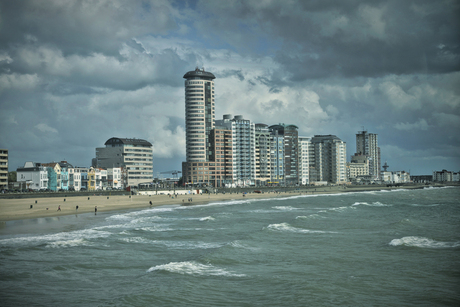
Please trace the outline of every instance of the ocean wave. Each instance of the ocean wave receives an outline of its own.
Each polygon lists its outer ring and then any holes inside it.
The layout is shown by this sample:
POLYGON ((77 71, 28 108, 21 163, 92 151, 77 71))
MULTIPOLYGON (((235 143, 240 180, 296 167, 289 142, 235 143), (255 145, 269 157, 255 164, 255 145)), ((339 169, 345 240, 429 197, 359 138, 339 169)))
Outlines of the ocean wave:
POLYGON ((51 242, 46 245, 46 247, 51 248, 65 248, 69 247, 86 246, 93 246, 94 244, 84 239, 74 239, 70 240, 66 240, 51 242))
POLYGON ((269 230, 276 231, 284 232, 303 233, 335 233, 337 232, 325 231, 311 230, 299 228, 294 227, 287 223, 282 223, 278 224, 271 224, 267 227, 269 230))
POLYGON ((301 208, 297 208, 290 206, 275 206, 271 208, 284 211, 289 211, 298 210, 301 208))
POLYGON ((312 215, 304 216, 297 216, 296 219, 324 219, 325 217, 318 214, 310 214, 312 215))
POLYGON ((365 202, 355 202, 355 203, 351 205, 353 206, 357 206, 362 205, 376 207, 388 207, 393 205, 388 204, 384 204, 380 202, 376 201, 378 202, 369 203, 365 202))
POLYGON ((260 248, 253 247, 242 244, 240 241, 236 240, 231 242, 227 245, 229 245, 235 248, 240 249, 250 250, 253 251, 260 250, 260 248))
POLYGON ((244 274, 239 274, 209 265, 201 264, 194 261, 187 261, 185 262, 171 262, 167 264, 154 266, 148 269, 147 272, 161 271, 165 271, 184 275, 205 276, 221 276, 236 277, 240 277, 247 276, 244 274))
POLYGON ((198 220, 203 221, 212 221, 216 219, 211 216, 208 216, 206 217, 201 218, 198 220))
POLYGON ((411 236, 407 236, 409 237, 404 237, 400 239, 394 239, 388 244, 394 246, 407 246, 411 247, 430 248, 436 249, 439 248, 453 248, 460 247, 460 242, 442 242, 423 237, 411 236))
MULTIPOLYGON (((68 232, 62 232, 54 234, 43 235, 39 236, 26 236, 16 237, 5 239, 0 240, 0 246, 19 245, 33 245, 48 244, 54 242, 70 242, 73 240, 85 240, 108 237, 112 234, 110 232, 94 230, 95 229, 83 229, 85 230, 80 230, 68 232)), ((60 245, 65 247, 65 244, 60 245)))
MULTIPOLYGON (((142 210, 119 214, 115 214, 107 217, 106 220, 132 220, 140 216, 154 213, 163 212, 170 212, 179 208, 181 207, 178 205, 176 206, 164 206, 146 209, 142 210)), ((154 217, 146 217, 147 219, 152 218, 156 218, 154 217)))

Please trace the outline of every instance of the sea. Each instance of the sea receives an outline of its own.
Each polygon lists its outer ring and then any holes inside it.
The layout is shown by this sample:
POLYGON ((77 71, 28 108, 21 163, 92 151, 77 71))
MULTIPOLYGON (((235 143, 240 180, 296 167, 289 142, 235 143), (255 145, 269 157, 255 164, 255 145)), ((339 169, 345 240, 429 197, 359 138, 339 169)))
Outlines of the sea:
POLYGON ((235 200, 191 206, 169 206, 132 210, 78 214, 60 217, 3 222, 0 231, 0 306, 460 306, 460 187, 407 189, 322 195, 282 195, 278 198, 247 199, 235 194, 235 200))

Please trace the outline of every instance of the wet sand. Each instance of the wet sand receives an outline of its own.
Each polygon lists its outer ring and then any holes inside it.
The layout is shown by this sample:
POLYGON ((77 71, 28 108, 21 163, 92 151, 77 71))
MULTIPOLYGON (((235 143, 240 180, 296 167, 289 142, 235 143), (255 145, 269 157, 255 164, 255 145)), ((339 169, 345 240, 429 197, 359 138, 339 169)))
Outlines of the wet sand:
MULTIPOLYGON (((95 211, 95 206, 97 206, 97 212, 102 212, 131 209, 143 209, 157 206, 172 205, 193 205, 232 200, 271 198, 276 197, 287 197, 299 195, 308 195, 352 192, 396 189, 392 188, 365 186, 358 186, 345 188, 337 186, 338 187, 323 187, 311 188, 306 191, 291 191, 278 193, 272 192, 243 194, 238 193, 191 195, 181 195, 173 198, 166 195, 135 195, 130 198, 128 195, 118 196, 89 196, 83 196, 67 197, 37 198, 7 199, 0 199, 0 221, 6 221, 60 216, 78 213, 89 213, 95 211), (187 201, 192 197, 192 202, 187 201), (61 210, 58 210, 59 205, 61 210)), ((408 188, 419 188, 422 186, 414 186, 408 188)), ((406 189, 409 187, 400 187, 406 189)))

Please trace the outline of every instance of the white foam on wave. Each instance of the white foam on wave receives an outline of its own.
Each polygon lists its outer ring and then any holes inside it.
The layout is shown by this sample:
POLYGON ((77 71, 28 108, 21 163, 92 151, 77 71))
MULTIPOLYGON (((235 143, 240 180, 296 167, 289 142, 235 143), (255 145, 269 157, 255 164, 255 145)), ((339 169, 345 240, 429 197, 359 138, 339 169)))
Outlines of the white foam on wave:
MULTIPOLYGON (((49 244, 53 242, 72 242, 74 240, 85 240, 101 238, 108 237, 112 233, 104 231, 100 231, 93 229, 83 229, 85 230, 80 230, 68 232, 62 232, 54 234, 43 235, 39 236, 24 236, 5 239, 0 240, 0 246, 19 245, 26 244, 31 245, 49 244)), ((57 244, 56 246, 66 247, 67 246, 71 246, 71 243, 67 244, 57 244)))
MULTIPOLYGON (((106 218, 106 220, 132 220, 139 217, 143 215, 151 215, 152 213, 167 212, 171 212, 181 207, 178 205, 176 206, 164 206, 147 209, 125 213, 112 215, 106 218)), ((148 216, 150 217, 145 217, 148 219, 155 218, 155 216, 148 216)))
POLYGON ((335 232, 325 231, 311 230, 298 228, 294 227, 287 223, 282 223, 278 224, 271 224, 267 227, 269 230, 276 231, 284 232, 303 233, 337 233, 335 232))
POLYGON ((378 202, 369 203, 365 202, 356 202, 351 206, 357 206, 362 205, 366 206, 379 207, 388 207, 393 205, 388 204, 384 204, 380 202, 376 201, 378 202))
POLYGON ((48 248, 65 248, 69 247, 86 246, 90 246, 95 245, 90 242, 84 239, 74 239, 72 240, 64 240, 60 241, 50 242, 45 246, 48 248))
POLYGON ((260 250, 260 248, 248 246, 244 244, 243 244, 238 240, 237 240, 230 242, 229 245, 235 248, 249 250, 253 251, 260 250))
POLYGON ((161 271, 165 271, 184 275, 205 276, 217 276, 238 277, 242 277, 247 275, 243 274, 237 274, 233 272, 220 268, 215 267, 209 264, 207 265, 198 263, 194 261, 186 261, 184 262, 171 262, 167 264, 154 266, 148 269, 147 272, 161 271))
POLYGON ((436 249, 439 248, 453 248, 460 247, 460 242, 442 242, 423 237, 411 236, 407 236, 409 237, 404 237, 400 239, 394 239, 388 244, 394 246, 407 246, 411 247, 430 248, 436 249))
POLYGON ((283 211, 289 211, 298 210, 301 208, 297 208, 290 206, 275 206, 271 208, 283 211))
POLYGON ((304 216, 297 216, 296 219, 324 219, 325 217, 318 214, 310 214, 312 215, 304 216))
POLYGON ((206 217, 201 218, 198 220, 203 221, 212 221, 216 219, 211 216, 208 216, 206 217))
POLYGON ((157 241, 156 243, 160 245, 167 246, 168 248, 181 249, 212 249, 219 248, 225 245, 226 244, 221 243, 203 242, 197 241, 199 242, 187 241, 157 241))

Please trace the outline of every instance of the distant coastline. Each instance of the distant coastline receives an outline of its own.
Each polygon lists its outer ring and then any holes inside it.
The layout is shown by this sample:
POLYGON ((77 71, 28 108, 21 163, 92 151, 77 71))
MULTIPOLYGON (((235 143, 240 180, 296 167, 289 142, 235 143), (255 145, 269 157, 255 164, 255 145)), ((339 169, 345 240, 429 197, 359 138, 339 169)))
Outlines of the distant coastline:
POLYGON ((314 195, 387 190, 410 189, 420 189, 430 187, 459 186, 458 184, 433 184, 429 185, 421 184, 408 184, 397 187, 389 187, 385 185, 339 186, 297 187, 279 187, 219 189, 217 193, 173 196, 167 195, 129 195, 125 192, 120 195, 113 195, 109 192, 92 192, 89 196, 69 193, 54 193, 51 197, 36 193, 26 193, 18 195, 3 195, 0 199, 0 222, 16 220, 52 217, 94 212, 97 205, 97 213, 122 210, 143 209, 160 206, 173 205, 195 205, 234 200, 257 199, 263 199, 301 195, 314 195))

